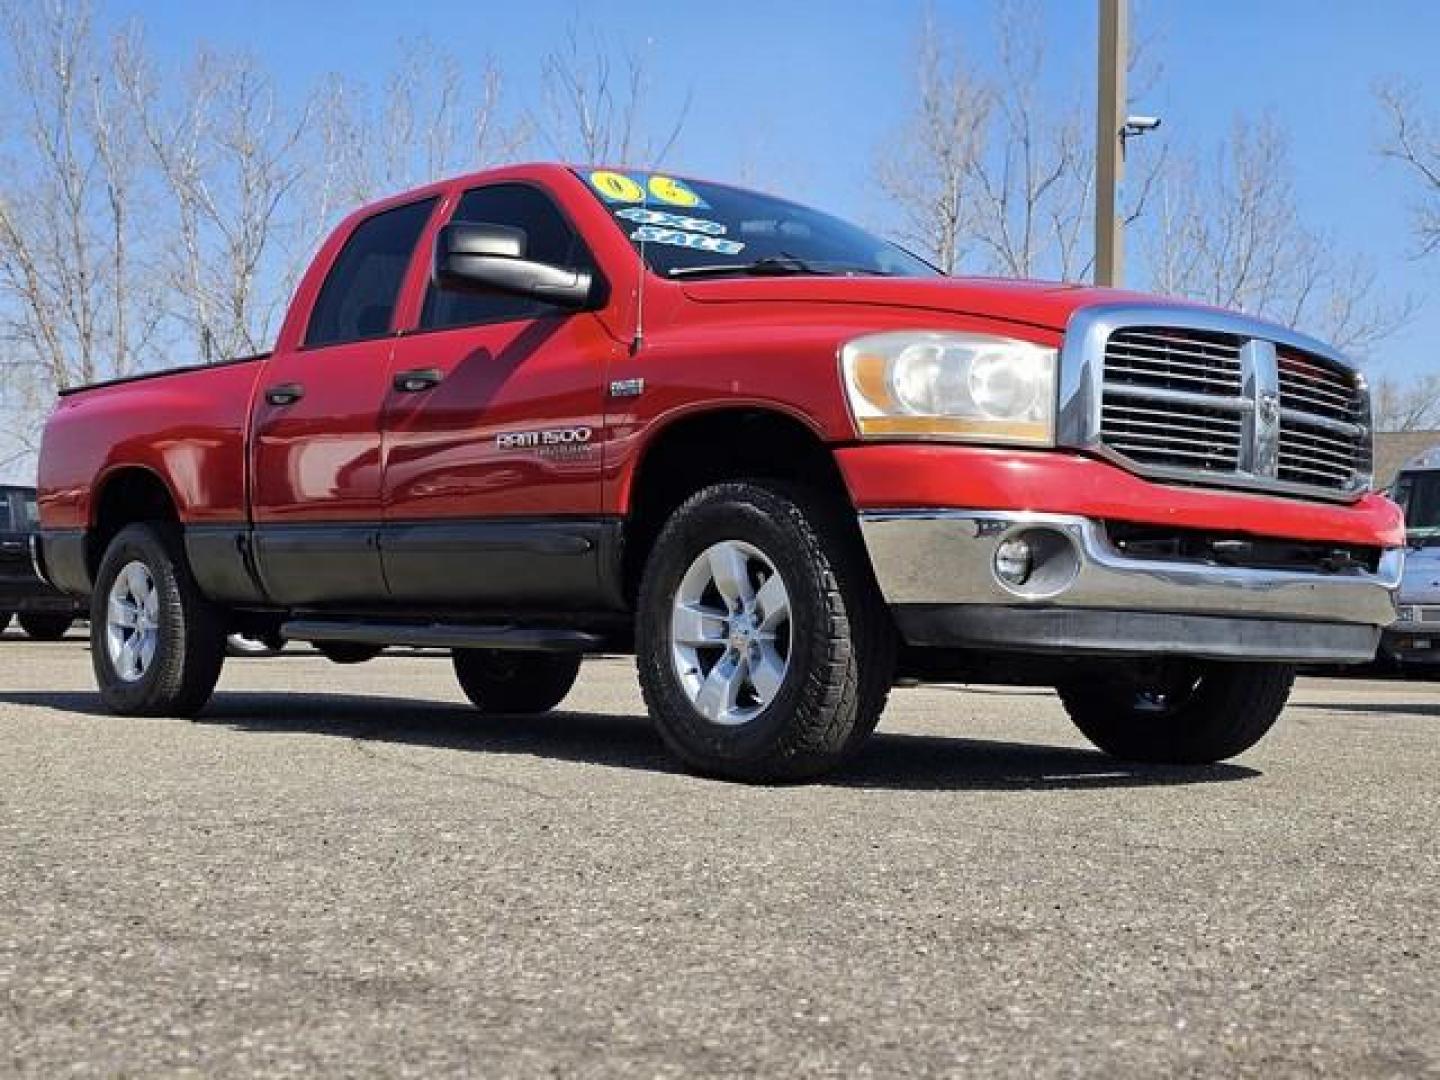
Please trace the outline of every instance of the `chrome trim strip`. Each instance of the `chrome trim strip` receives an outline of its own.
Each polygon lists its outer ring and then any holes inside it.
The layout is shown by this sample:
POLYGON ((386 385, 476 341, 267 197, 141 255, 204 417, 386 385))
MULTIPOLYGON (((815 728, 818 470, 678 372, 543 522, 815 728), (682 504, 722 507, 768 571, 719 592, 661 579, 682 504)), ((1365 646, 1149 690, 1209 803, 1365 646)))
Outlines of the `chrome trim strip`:
POLYGON ((1272 481, 1278 477, 1281 410, 1277 351, 1272 341, 1251 338, 1242 349, 1242 361, 1247 373, 1247 394, 1255 406, 1248 419, 1248 438, 1242 445, 1241 470, 1272 481))
POLYGON ((1283 407, 1279 413, 1282 419, 1332 431, 1354 438, 1365 434, 1367 430, 1363 426, 1349 422, 1283 407))
POLYGON ((1223 411, 1227 410, 1239 413, 1255 411, 1255 402, 1253 398, 1210 395, 1195 392, 1119 384, 1112 384, 1104 389, 1112 395, 1162 402, 1191 405, 1223 411))
POLYGON ((1112 547, 1100 521, 1069 515, 938 509, 864 512, 860 516, 862 535, 887 604, 966 604, 1107 609, 1182 614, 1202 614, 1386 626, 1396 619, 1394 594, 1401 580, 1403 548, 1385 550, 1376 573, 1333 574, 1231 567, 1202 563, 1132 558, 1112 547), (995 547, 1005 539, 1034 526, 1046 526, 1070 539, 1079 566, 1060 588, 1029 598, 999 582, 992 570, 995 547))
POLYGON ((55 588, 54 584, 49 578, 45 570, 41 545, 41 536, 37 533, 31 533, 28 539, 29 556, 33 572, 45 585, 55 588))
MULTIPOLYGON (((1061 351, 1056 445, 1089 452, 1134 473, 1150 479, 1295 496, 1318 501, 1355 502, 1371 488, 1373 447, 1368 437, 1356 462, 1356 480, 1343 490, 1278 479, 1278 420, 1284 418, 1343 433, 1342 422, 1277 408, 1275 467, 1270 471, 1269 431, 1253 427, 1265 394, 1274 393, 1279 406, 1279 374, 1261 376, 1260 368, 1277 368, 1275 362, 1267 365, 1256 346, 1273 350, 1278 345, 1323 358, 1355 376, 1358 400, 1368 416, 1371 408, 1368 385, 1353 363, 1330 345, 1280 325, 1249 316, 1181 304, 1136 302, 1079 308, 1070 318, 1061 351), (1114 394, 1209 408, 1243 417, 1255 450, 1242 450, 1240 472, 1218 472, 1138 463, 1102 442, 1103 398, 1107 390, 1114 394), (1250 339, 1242 351, 1245 397, 1212 396, 1173 390, 1104 386, 1105 350, 1112 333, 1136 325, 1224 334, 1250 339)), ((1348 426, 1356 434, 1369 435, 1372 423, 1348 426)))

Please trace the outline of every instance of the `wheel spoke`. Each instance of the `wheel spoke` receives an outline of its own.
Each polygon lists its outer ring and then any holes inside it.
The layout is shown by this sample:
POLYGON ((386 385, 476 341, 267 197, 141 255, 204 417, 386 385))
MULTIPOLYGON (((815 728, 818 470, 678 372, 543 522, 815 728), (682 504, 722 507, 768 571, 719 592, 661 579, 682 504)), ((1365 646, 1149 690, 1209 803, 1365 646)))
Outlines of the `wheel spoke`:
POLYGON ((700 712, 712 721, 724 722, 735 708, 743 681, 743 661, 727 652, 713 667, 699 691, 695 703, 700 712))
POLYGON ((143 632, 136 649, 137 665, 137 677, 144 674, 150 667, 156 651, 158 641, 158 637, 154 628, 146 628, 143 632))
POLYGON ((142 565, 138 562, 127 565, 125 575, 125 586, 130 602, 138 608, 143 606, 146 591, 145 584, 145 573, 142 565))
POLYGON ((140 676, 138 653, 136 646, 137 637, 133 635, 126 639, 120 648, 116 665, 122 678, 132 681, 140 676))
POLYGON ((673 610, 672 633, 676 643, 692 647, 724 645, 727 635, 727 624, 725 614, 697 604, 677 605, 673 610))
POLYGON ((138 620, 138 612, 134 606, 123 600, 113 597, 109 600, 108 611, 108 619, 111 626, 130 628, 134 628, 138 620))
POLYGON ((752 656, 748 665, 749 680, 761 705, 768 705, 778 692, 785 676, 786 668, 785 661, 770 643, 762 643, 759 647, 759 657, 752 656))
POLYGON ((712 548, 709 553, 709 566, 714 583, 721 596, 732 609, 740 605, 749 603, 754 597, 754 590, 749 577, 748 560, 744 552, 733 543, 722 543, 712 548))
POLYGON ((755 599, 760 621, 759 629, 766 632, 773 632, 776 627, 789 618, 789 597, 779 573, 770 575, 756 595, 755 599))

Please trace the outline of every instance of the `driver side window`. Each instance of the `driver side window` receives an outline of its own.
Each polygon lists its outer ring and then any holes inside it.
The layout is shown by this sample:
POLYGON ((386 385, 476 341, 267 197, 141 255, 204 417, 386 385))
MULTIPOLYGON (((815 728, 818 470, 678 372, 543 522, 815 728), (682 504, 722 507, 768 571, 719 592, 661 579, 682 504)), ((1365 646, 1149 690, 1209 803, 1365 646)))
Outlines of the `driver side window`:
MULTIPOLYGON (((527 235, 526 259, 572 269, 594 270, 593 261, 579 237, 549 197, 536 188, 521 184, 503 184, 470 190, 461 199, 450 221, 499 225, 522 229, 527 235)), ((433 282, 428 287, 420 323, 421 330, 439 329, 537 318, 562 311, 542 301, 495 292, 467 293, 438 290, 433 282)))

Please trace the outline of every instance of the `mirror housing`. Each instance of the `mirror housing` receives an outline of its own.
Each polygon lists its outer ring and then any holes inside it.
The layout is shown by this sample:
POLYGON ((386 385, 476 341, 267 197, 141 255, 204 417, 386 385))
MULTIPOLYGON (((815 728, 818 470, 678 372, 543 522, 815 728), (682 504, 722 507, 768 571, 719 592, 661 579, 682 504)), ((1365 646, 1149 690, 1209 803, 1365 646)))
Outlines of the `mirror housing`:
POLYGON ((444 226, 437 235, 433 276, 437 287, 443 290, 463 292, 492 291, 531 298, 571 309, 583 309, 591 303, 594 286, 593 275, 587 271, 569 269, 526 259, 527 237, 523 230, 506 226, 467 222, 453 222, 444 226))

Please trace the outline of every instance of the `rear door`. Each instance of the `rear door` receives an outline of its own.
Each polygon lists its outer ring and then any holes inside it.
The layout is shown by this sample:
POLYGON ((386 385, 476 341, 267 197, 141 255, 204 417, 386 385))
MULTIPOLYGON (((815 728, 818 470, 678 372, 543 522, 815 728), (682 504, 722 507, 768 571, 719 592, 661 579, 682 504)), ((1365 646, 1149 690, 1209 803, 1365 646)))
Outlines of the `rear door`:
MULTIPOLYGON (((385 412, 385 527, 382 543, 385 574, 394 598, 419 605, 588 607, 601 602, 600 562, 614 532, 600 517, 604 372, 618 345, 593 312, 572 312, 541 301, 495 293, 444 292, 429 284, 416 327, 397 340, 391 363, 394 378, 385 412)), ((471 189, 459 199, 451 219, 524 229, 529 259, 594 272, 594 261, 577 230, 547 192, 530 183, 508 182, 471 189)))
POLYGON ((397 304, 417 243, 437 200, 430 198, 383 211, 359 223, 340 250, 317 297, 301 346, 269 359, 253 408, 252 491, 256 563, 270 598, 288 605, 379 602, 387 596, 379 555, 378 533, 382 511, 380 414, 386 400, 397 304))

